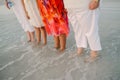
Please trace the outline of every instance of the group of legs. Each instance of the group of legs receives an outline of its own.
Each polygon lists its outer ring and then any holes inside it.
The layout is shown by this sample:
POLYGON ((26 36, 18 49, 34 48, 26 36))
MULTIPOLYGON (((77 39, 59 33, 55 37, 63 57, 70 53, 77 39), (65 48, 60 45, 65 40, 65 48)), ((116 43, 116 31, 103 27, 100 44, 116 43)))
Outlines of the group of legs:
POLYGON ((30 42, 36 42, 38 44, 42 43, 41 42, 41 38, 43 41, 43 45, 46 45, 47 43, 47 36, 46 31, 44 27, 45 26, 38 28, 39 27, 34 27, 34 30, 32 31, 25 31, 27 36, 27 41, 30 42))
MULTIPOLYGON (((29 1, 31 0, 20 0, 22 1, 23 9, 25 12, 25 14, 30 24, 34 27, 35 33, 36 34, 32 33, 32 36, 29 34, 27 35, 29 36, 28 39, 33 38, 34 38, 33 34, 34 36, 35 34, 35 39, 33 39, 34 42, 36 39, 37 44, 40 44, 43 39, 43 45, 46 45, 47 43, 47 36, 46 32, 45 27, 42 22, 42 20, 39 13, 37 5, 37 2, 33 0, 29 1)), ((30 42, 32 40, 27 40, 30 42)))
POLYGON ((47 34, 46 34, 46 31, 43 25, 43 27, 37 28, 37 27, 35 27, 35 35, 36 35, 37 44, 40 44, 41 43, 41 39, 43 40, 43 45, 46 45, 47 44, 47 34), (41 38, 41 37, 43 37, 41 38))
MULTIPOLYGON (((89 45, 91 50, 90 53, 91 58, 95 58, 96 57, 99 50, 101 50, 101 47, 99 39, 98 30, 98 25, 97 21, 98 19, 98 15, 97 10, 85 10, 81 12, 76 11, 76 13, 73 17, 75 18, 70 18, 71 22, 74 26, 74 22, 76 23, 77 21, 78 25, 73 27, 75 34, 75 38, 78 49, 77 51, 77 55, 81 55, 83 52, 84 48, 87 48, 87 41, 89 45)), ((39 15, 30 12, 34 12, 33 8, 37 9, 36 8, 35 6, 31 7, 28 3, 29 2, 24 2, 28 0, 22 0, 26 6, 23 7, 23 5, 21 1, 21 0, 17 0, 13 3, 17 4, 13 6, 13 9, 20 23, 22 24, 23 28, 27 34, 28 42, 34 42, 36 39, 38 45, 39 44, 41 43, 41 39, 43 39, 43 45, 46 45, 47 43, 47 36, 46 31, 44 26, 41 26, 41 24, 39 24, 39 20, 38 17, 34 17, 39 15), (31 28, 32 30, 29 29, 31 26, 29 28, 25 28, 29 23, 30 22, 34 27, 34 29, 31 28), (27 16, 31 17, 27 20, 27 16), (24 13, 26 12, 27 10, 29 14, 24 13), (19 7, 19 11, 18 9, 19 7), (25 30, 26 29, 28 30, 25 30), (35 36, 37 37, 34 37, 35 36)), ((64 51, 66 47, 66 40, 67 36, 66 33, 62 33, 58 35, 53 35, 54 39, 54 48, 61 50, 59 51, 64 51)), ((69 33, 69 30, 67 26, 65 26, 63 27, 67 27, 66 28, 67 33, 69 33)), ((65 25, 67 21, 64 19, 66 22, 65 21, 65 25)), ((62 27, 64 26, 58 26, 61 28, 62 27)), ((34 4, 36 5, 35 1, 34 4)), ((52 27, 51 25, 50 30, 52 27)), ((75 14, 75 9, 74 12, 75 14)), ((59 25, 61 25, 60 23, 59 25)))
MULTIPOLYGON (((26 33, 27 33, 28 42, 34 42, 35 41, 35 37, 36 37, 37 44, 40 44, 41 42, 41 38, 43 41, 43 45, 46 45, 47 43, 47 36, 46 31, 44 27, 39 28, 35 27, 35 32, 31 32, 27 31, 26 33), (34 36, 34 35, 35 35, 36 36, 34 36)), ((65 34, 61 34, 58 36, 53 36, 54 40, 54 47, 55 49, 59 49, 60 51, 64 51, 66 48, 66 35, 65 34)))
MULTIPOLYGON (((47 36, 46 31, 44 27, 38 28, 35 27, 35 32, 31 32, 27 31, 27 34, 28 42, 34 42, 35 41, 35 37, 36 37, 37 44, 40 44, 41 40, 42 39, 43 41, 43 45, 46 45, 47 43, 47 36), (35 35, 36 36, 34 36, 34 35, 35 35), (42 37, 42 38, 41 38, 41 37, 42 37)), ((58 36, 53 36, 54 40, 54 48, 58 50, 59 48, 59 51, 64 51, 66 48, 66 35, 65 34, 61 34, 58 36)))

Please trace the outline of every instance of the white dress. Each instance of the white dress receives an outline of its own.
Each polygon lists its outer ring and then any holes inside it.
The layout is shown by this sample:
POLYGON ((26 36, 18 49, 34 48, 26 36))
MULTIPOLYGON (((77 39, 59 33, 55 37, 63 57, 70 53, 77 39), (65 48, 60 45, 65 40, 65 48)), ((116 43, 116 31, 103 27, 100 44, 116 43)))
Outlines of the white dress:
POLYGON ((98 23, 99 9, 91 10, 89 10, 89 7, 88 7, 91 0, 74 0, 76 1, 70 0, 64 0, 65 5, 68 10, 68 14, 69 20, 71 23, 73 27, 73 29, 75 33, 75 38, 78 49, 79 47, 86 48, 87 48, 87 44, 89 44, 91 50, 101 50, 101 46, 99 37, 98 28, 98 23))
POLYGON ((37 5, 36 0, 24 0, 25 6, 26 9, 30 18, 29 20, 32 25, 36 27, 43 27, 42 19, 41 19, 39 11, 37 5))
POLYGON ((33 32, 34 31, 34 27, 31 25, 30 24, 25 14, 24 7, 23 9, 22 1, 20 0, 10 0, 12 1, 14 5, 13 4, 12 8, 17 18, 25 32, 30 31, 28 32, 33 32))

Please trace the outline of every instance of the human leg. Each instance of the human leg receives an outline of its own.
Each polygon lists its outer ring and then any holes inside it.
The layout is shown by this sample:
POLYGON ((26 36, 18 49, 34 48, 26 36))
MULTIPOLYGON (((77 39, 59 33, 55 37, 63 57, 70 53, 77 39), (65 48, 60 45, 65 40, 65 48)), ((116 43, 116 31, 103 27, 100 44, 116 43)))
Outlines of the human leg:
POLYGON ((40 29, 42 38, 43 38, 43 45, 46 45, 47 43, 47 36, 46 32, 45 27, 41 27, 40 29))
POLYGON ((66 35, 65 34, 61 34, 59 37, 60 43, 60 51, 64 51, 66 47, 66 35))
POLYGON ((37 44, 40 44, 41 38, 41 30, 40 32, 39 28, 35 27, 35 33, 37 41, 37 44))
POLYGON ((59 36, 54 36, 54 47, 57 49, 61 48, 60 47, 60 43, 59 36))

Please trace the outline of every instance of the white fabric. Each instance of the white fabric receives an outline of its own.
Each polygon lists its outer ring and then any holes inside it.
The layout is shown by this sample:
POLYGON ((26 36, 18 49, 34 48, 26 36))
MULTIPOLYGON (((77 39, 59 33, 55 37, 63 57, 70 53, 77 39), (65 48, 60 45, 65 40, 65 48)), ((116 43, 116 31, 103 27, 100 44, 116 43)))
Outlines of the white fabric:
POLYGON ((42 27, 43 25, 42 20, 40 16, 40 13, 39 13, 37 5, 36 0, 24 0, 25 6, 26 9, 30 18, 29 20, 32 25, 36 27, 42 27))
MULTIPOLYGON (((79 2, 79 3, 79 5, 83 5, 84 6, 80 7, 79 7, 76 9, 77 8, 69 9, 68 10, 68 14, 69 20, 71 23, 73 27, 73 29, 75 33, 75 38, 77 46, 78 47, 80 47, 87 48, 87 44, 89 44, 90 48, 92 49, 90 50, 101 50, 101 46, 98 32, 98 21, 99 11, 98 9, 94 10, 89 10, 88 7, 90 0, 85 0, 86 2, 85 4, 80 2, 78 1, 81 1, 79 0, 75 0, 78 2, 79 2), (87 2, 87 6, 86 4, 87 2)), ((68 2, 67 4, 69 4, 68 2)))
POLYGON ((64 0, 65 7, 68 9, 69 8, 75 8, 73 9, 78 8, 85 9, 86 7, 86 10, 89 3, 89 1, 92 1, 90 0, 64 0))
POLYGON ((14 6, 12 8, 18 20, 22 26, 22 27, 26 33, 27 31, 32 32, 34 31, 33 25, 32 27, 27 19, 27 18, 25 14, 25 10, 24 12, 23 6, 21 0, 11 0, 14 2, 14 6))

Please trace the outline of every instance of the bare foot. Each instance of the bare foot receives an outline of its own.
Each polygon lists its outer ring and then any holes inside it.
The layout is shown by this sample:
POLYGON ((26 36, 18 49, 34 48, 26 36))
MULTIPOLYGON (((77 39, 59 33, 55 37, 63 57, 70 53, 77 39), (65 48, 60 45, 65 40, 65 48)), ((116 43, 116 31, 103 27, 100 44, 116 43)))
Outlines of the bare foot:
POLYGON ((81 56, 83 53, 83 48, 78 48, 77 53, 78 56, 81 56))
POLYGON ((37 41, 37 45, 41 44, 40 43, 40 41, 37 41))
MULTIPOLYGON (((40 46, 43 47, 48 43, 44 43, 40 46)), ((39 41, 38 46, 40 43, 39 41)))
POLYGON ((46 42, 44 42, 43 45, 44 46, 48 43, 46 42))
POLYGON ((58 50, 60 47, 61 46, 54 46, 54 48, 58 50))
POLYGON ((55 43, 54 47, 56 50, 60 49, 60 45, 56 45, 55 43))
POLYGON ((60 47, 59 43, 55 43, 54 46, 54 47, 57 51, 60 47))
POLYGON ((33 39, 31 39, 31 42, 35 42, 35 40, 33 39))
POLYGON ((86 62, 93 62, 97 60, 98 55, 96 54, 99 52, 95 51, 91 51, 90 53, 90 57, 86 58, 85 61, 86 62))
POLYGON ((90 55, 92 58, 96 58, 98 56, 98 52, 96 51, 92 51, 91 50, 90 55))
POLYGON ((63 48, 59 49, 59 53, 63 53, 65 50, 66 49, 63 48))
POLYGON ((68 57, 71 58, 78 56, 81 56, 83 54, 83 50, 85 49, 82 48, 78 48, 77 53, 76 53, 68 57))
POLYGON ((32 41, 30 40, 27 41, 28 43, 32 41))
POLYGON ((43 47, 48 43, 44 43, 40 46, 43 47))

